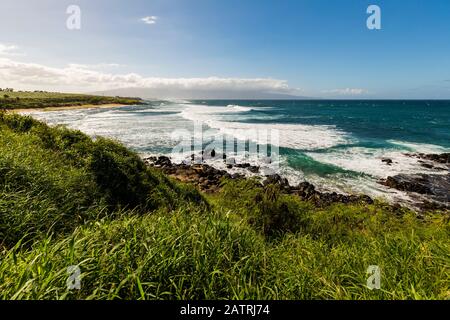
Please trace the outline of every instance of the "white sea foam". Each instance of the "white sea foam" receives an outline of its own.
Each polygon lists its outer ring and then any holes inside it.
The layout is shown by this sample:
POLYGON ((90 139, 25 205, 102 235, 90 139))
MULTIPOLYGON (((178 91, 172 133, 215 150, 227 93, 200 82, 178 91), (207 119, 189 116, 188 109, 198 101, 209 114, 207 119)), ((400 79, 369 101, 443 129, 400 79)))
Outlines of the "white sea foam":
POLYGON ((206 106, 192 105, 186 107, 180 115, 187 119, 196 122, 200 122, 205 124, 211 128, 216 129, 221 133, 233 136, 238 139, 247 140, 262 144, 267 142, 264 132, 278 131, 279 136, 278 146, 283 147, 301 150, 312 150, 328 148, 338 145, 350 143, 352 140, 346 133, 333 126, 321 125, 286 124, 274 123, 252 123, 236 122, 242 120, 235 114, 228 118, 226 113, 238 113, 243 111, 241 109, 222 107, 212 107, 206 106), (262 135, 251 136, 252 131, 260 132, 262 135), (229 119, 229 121, 225 121, 224 118, 229 119))
POLYGON ((86 110, 88 109, 54 111, 50 112, 39 112, 33 113, 34 117, 45 121, 50 124, 62 124, 74 129, 80 130, 89 135, 94 136, 102 136, 117 139, 138 151, 154 148, 171 148, 175 146, 177 142, 171 139, 172 131, 178 128, 189 128, 190 122, 183 119, 175 113, 166 113, 163 111, 180 111, 180 107, 167 109, 166 106, 159 108, 139 106, 128 111, 117 109, 86 110))
POLYGON ((402 141, 394 140, 389 140, 390 143, 404 147, 414 152, 429 154, 450 152, 450 148, 446 148, 441 146, 431 144, 419 143, 415 143, 402 141))
POLYGON ((385 178, 403 173, 412 174, 425 173, 446 174, 446 171, 426 168, 421 165, 417 158, 405 155, 404 151, 389 149, 377 149, 358 147, 350 147, 348 148, 331 150, 326 153, 321 153, 311 152, 307 153, 310 157, 317 161, 333 165, 352 171, 367 174, 379 178, 385 178), (393 160, 392 165, 388 165, 382 161, 385 158, 393 160))
POLYGON ((251 107, 242 106, 238 105, 227 105, 227 108, 231 108, 235 110, 236 111, 241 112, 245 112, 251 111, 255 110, 251 107))

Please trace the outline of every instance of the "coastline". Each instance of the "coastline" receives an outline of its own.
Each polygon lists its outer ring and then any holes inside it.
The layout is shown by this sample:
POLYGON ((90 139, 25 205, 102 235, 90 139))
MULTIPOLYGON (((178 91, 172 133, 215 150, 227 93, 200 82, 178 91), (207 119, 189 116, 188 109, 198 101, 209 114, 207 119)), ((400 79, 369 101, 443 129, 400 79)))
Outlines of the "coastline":
MULTIPOLYGON (((372 204, 377 200, 396 210, 403 207, 419 213, 429 210, 441 210, 449 213, 450 207, 448 203, 449 196, 446 191, 450 182, 450 175, 439 176, 434 174, 411 175, 403 174, 389 176, 385 179, 380 179, 378 183, 391 189, 407 193, 413 202, 400 201, 390 202, 385 199, 372 197, 364 193, 339 193, 331 191, 321 191, 318 186, 306 181, 296 185, 290 185, 286 176, 274 173, 267 175, 260 171, 260 167, 246 163, 229 165, 228 169, 240 169, 241 171, 230 171, 226 169, 220 169, 204 162, 203 156, 201 162, 195 163, 193 154, 189 163, 175 163, 167 156, 162 155, 146 156, 141 157, 146 164, 183 183, 187 183, 195 186, 201 191, 207 194, 218 194, 222 188, 222 182, 224 178, 230 180, 255 180, 260 187, 269 184, 274 184, 279 186, 282 193, 297 196, 302 200, 311 202, 318 208, 325 207, 336 203, 347 204, 372 204)), ((434 154, 427 155, 423 154, 411 155, 413 157, 430 160, 426 165, 446 165, 450 170, 450 154, 445 153, 440 155, 434 154)))
POLYGON ((89 109, 99 109, 116 108, 128 106, 129 105, 121 104, 101 104, 97 105, 91 104, 87 104, 83 105, 79 105, 67 106, 59 107, 55 106, 55 107, 33 108, 6 109, 7 112, 18 113, 29 113, 42 111, 47 112, 65 110, 89 109))

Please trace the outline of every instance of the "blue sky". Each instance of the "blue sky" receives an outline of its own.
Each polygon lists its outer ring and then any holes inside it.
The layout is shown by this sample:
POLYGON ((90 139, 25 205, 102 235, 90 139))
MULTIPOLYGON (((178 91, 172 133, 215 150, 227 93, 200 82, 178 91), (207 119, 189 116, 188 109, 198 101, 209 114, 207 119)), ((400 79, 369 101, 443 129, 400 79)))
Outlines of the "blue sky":
MULTIPOLYGON (((35 80, 43 73, 56 74, 73 83, 59 89, 86 91, 98 89, 85 84, 88 73, 95 83, 101 78, 110 84, 105 87, 99 83, 98 90, 135 82, 140 86, 171 83, 175 88, 190 78, 189 86, 194 86, 202 79, 216 78, 215 88, 221 84, 220 79, 236 80, 243 79, 275 79, 274 84, 264 82, 261 90, 274 89, 306 96, 341 98, 450 98, 450 0, 419 1, 379 0, 213 0, 80 0, 42 0, 38 1, 2 0, 0 14, 0 63, 0 87, 10 84, 25 88, 52 87, 55 83, 35 80), (70 31, 66 27, 66 8, 73 3, 81 8, 81 30, 70 31), (366 27, 367 7, 376 3, 381 9, 382 30, 370 30, 366 27), (154 24, 146 24, 141 18, 157 16, 154 24), (111 80, 114 75, 125 77, 111 80), (37 75, 29 74, 37 69, 37 75)), ((258 89, 259 82, 249 82, 258 89)))

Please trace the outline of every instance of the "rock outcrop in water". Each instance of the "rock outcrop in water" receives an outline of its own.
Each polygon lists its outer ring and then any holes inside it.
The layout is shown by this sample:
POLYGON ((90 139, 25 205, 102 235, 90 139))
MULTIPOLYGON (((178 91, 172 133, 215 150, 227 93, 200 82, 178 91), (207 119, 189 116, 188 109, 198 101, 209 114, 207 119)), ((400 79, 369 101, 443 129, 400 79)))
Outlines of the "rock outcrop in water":
POLYGON ((417 154, 416 156, 422 159, 428 160, 439 163, 449 165, 450 163, 450 153, 436 154, 427 154, 419 153, 421 154, 417 154))
POLYGON ((426 173, 416 174, 401 174, 394 176, 390 176, 380 182, 381 184, 397 190, 419 195, 422 197, 418 199, 421 202, 420 207, 426 209, 450 209, 450 153, 438 154, 419 154, 406 154, 407 156, 417 158, 423 168, 431 169, 435 171, 447 171, 447 174, 426 173))
MULTIPOLYGON (((220 170, 206 164, 174 164, 167 156, 153 157, 144 158, 147 165, 156 168, 180 181, 194 184, 201 190, 208 193, 214 193, 219 191, 221 187, 221 182, 223 178, 230 179, 246 179, 245 175, 238 173, 232 174, 224 170, 220 170)), ((331 193, 317 191, 315 186, 308 182, 303 182, 296 186, 291 186, 288 180, 277 174, 260 177, 262 179, 261 186, 266 186, 270 184, 277 184, 282 192, 295 195, 306 201, 310 201, 317 206, 321 207, 337 203, 361 203, 372 204, 373 200, 368 195, 349 195, 339 194, 335 192, 331 193)), ((230 165, 233 167, 243 168, 251 172, 259 172, 259 167, 253 166, 247 163, 230 165)))

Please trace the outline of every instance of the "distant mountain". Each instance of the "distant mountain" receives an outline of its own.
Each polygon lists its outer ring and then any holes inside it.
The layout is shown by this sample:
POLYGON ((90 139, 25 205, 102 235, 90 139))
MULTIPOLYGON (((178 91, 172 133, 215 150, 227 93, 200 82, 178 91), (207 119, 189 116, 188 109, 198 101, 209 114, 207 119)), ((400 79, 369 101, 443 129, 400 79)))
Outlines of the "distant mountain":
POLYGON ((238 90, 234 91, 214 90, 170 89, 133 88, 120 88, 116 89, 97 92, 92 93, 98 95, 117 96, 138 97, 144 99, 185 99, 189 100, 204 99, 268 99, 266 100, 275 99, 273 100, 280 99, 286 100, 297 99, 311 99, 311 98, 289 94, 281 93, 276 93, 256 91, 242 91, 238 90))

